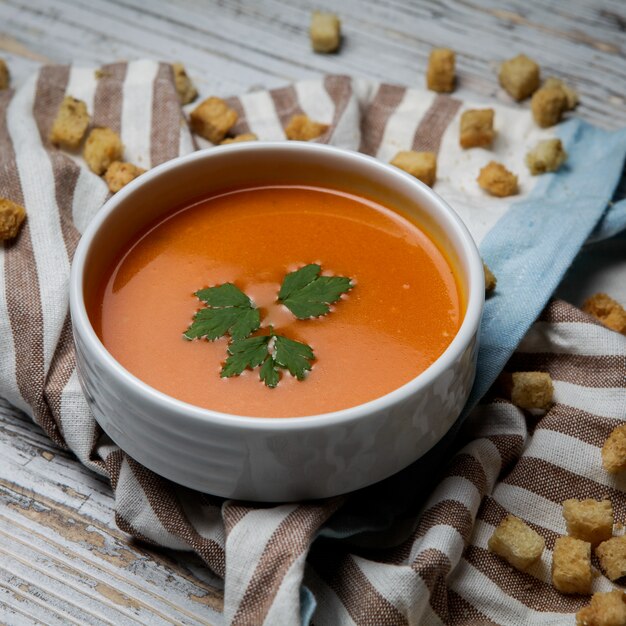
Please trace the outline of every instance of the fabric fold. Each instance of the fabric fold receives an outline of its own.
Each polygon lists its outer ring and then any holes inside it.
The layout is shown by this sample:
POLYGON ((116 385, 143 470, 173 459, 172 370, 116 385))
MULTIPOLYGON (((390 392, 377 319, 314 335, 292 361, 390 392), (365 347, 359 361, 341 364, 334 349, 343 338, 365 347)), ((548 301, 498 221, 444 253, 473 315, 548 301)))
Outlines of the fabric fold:
MULTIPOLYGON (((626 227, 623 201, 610 205, 624 165, 626 131, 609 133, 573 119, 554 129, 536 129, 528 110, 494 104, 498 137, 492 150, 461 150, 458 145, 459 115, 475 104, 428 92, 339 75, 228 99, 240 116, 235 132, 255 132, 263 140, 284 140, 284 127, 293 113, 304 112, 330 128, 319 140, 389 161, 398 150, 431 150, 439 153, 439 177, 434 188, 461 215, 498 278, 498 288, 485 307, 476 387, 464 418, 446 440, 421 461, 378 485, 333 500, 284 505, 264 505, 225 501, 175 485, 137 464, 109 440, 91 416, 75 371, 67 288, 71 259, 81 232, 109 195, 105 183, 86 168, 79 154, 64 153, 48 144, 47 135, 59 103, 65 94, 85 99, 96 124, 109 126, 122 133, 128 159, 145 168, 208 145, 189 133, 168 64, 142 60, 99 68, 44 67, 17 92, 0 91, 0 194, 26 206, 29 218, 16 241, 3 244, 0 260, 0 396, 27 412, 58 445, 71 449, 84 465, 109 477, 115 496, 117 524, 123 531, 156 545, 196 551, 225 583, 225 624, 396 624, 557 623, 584 603, 584 598, 556 596, 547 575, 552 538, 565 531, 559 508, 560 498, 612 493, 617 510, 623 509, 623 486, 599 470, 601 438, 626 417, 626 338, 601 326, 573 307, 549 298, 585 241, 619 232, 626 227), (524 517, 548 539, 544 559, 525 575, 509 568, 485 548, 488 535, 508 511, 524 517), (509 360, 509 366, 548 370, 555 380, 556 404, 538 419, 487 392, 509 360), (527 148, 557 133, 569 154, 568 165, 560 173, 532 178, 522 162, 527 148), (479 169, 491 159, 502 160, 520 176, 521 195, 504 199, 487 197, 474 182, 479 169)), ((593 590, 607 590, 611 584, 598 576, 593 590)))

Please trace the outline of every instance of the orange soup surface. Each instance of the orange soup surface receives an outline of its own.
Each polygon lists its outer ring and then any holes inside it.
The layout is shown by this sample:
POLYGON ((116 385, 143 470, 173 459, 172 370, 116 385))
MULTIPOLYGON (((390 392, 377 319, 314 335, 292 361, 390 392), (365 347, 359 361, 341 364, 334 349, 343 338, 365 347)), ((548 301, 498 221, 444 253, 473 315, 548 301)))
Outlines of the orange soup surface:
POLYGON ((436 245, 417 226, 397 212, 364 198, 330 189, 295 186, 275 186, 229 191, 176 211, 134 239, 106 277, 98 301, 91 304, 90 318, 105 347, 125 369, 161 392, 197 406, 236 415, 278 417, 314 415, 352 407, 387 394, 413 379, 441 355, 459 329, 463 314, 463 304, 451 266, 436 245), (278 387, 270 390, 260 381, 258 368, 228 379, 220 377, 229 339, 187 341, 182 337, 195 312, 204 306, 193 294, 198 289, 232 282, 249 296, 261 312, 262 326, 257 334, 263 334, 271 324, 275 332, 310 345, 316 354, 312 369, 301 382, 284 370, 278 387), (355 286, 336 303, 325 317, 300 320, 275 300, 285 275, 311 262, 322 265, 322 273, 351 277, 355 286))

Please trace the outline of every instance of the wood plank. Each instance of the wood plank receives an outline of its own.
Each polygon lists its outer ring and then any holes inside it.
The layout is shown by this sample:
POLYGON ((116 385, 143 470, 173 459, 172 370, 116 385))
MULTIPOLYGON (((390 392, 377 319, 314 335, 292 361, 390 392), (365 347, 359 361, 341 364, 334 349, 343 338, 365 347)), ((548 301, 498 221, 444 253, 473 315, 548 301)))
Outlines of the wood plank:
POLYGON ((78 624, 65 613, 61 612, 55 607, 51 606, 27 583, 15 578, 9 582, 0 581, 0 618, 7 617, 3 623, 15 625, 28 624, 45 624, 51 626, 63 626, 67 624, 78 624))
MULTIPOLYGON (((610 0, 588 3, 571 3, 555 12, 553 3, 546 0, 529 5, 522 0, 513 0, 503 9, 481 1, 410 2, 406 0, 353 0, 341 6, 346 41, 339 55, 315 55, 310 50, 307 31, 312 4, 307 0, 265 0, 253 3, 204 3, 182 0, 174 5, 163 0, 146 3, 139 0, 114 0, 105 5, 77 0, 58 0, 34 6, 22 0, 6 0, 0 7, 0 19, 6 23, 14 40, 33 55, 43 55, 63 63, 74 59, 91 64, 116 59, 143 56, 182 60, 204 93, 232 94, 256 86, 275 86, 289 80, 335 72, 390 79, 406 84, 422 84, 428 53, 432 45, 447 45, 457 50, 461 96, 496 97, 508 103, 512 102, 498 86, 495 74, 498 62, 517 51, 525 51, 536 57, 546 72, 569 80, 581 91, 582 101, 578 114, 601 126, 613 128, 626 124, 626 101, 619 81, 626 78, 623 9, 610 0), (476 45, 479 32, 481 45, 476 45)), ((316 2, 316 7, 336 10, 336 2, 316 2)))
MULTIPOLYGON (((111 534, 82 516, 55 503, 27 496, 1 484, 0 497, 3 507, 0 516, 0 570, 13 577, 18 576, 33 585, 38 585, 50 595, 50 601, 76 596, 75 604, 93 608, 93 614, 106 616, 116 624, 120 618, 110 615, 112 607, 126 607, 122 613, 128 618, 136 615, 140 623, 167 623, 170 616, 175 613, 182 624, 211 624, 219 621, 222 602, 219 591, 197 579, 165 554, 159 554, 131 544, 121 533, 111 534), (150 567, 150 577, 143 575, 144 566, 150 567)), ((58 610, 68 612, 60 601, 58 610)))
MULTIPOLYGON (((6 594, 11 593, 12 609, 24 608, 20 594, 36 594, 58 610, 63 619, 71 621, 74 603, 93 611, 86 623, 131 623, 135 616, 139 623, 170 624, 173 614, 181 624, 220 624, 222 608, 221 583, 196 556, 155 549, 132 542, 115 526, 111 493, 105 479, 95 475, 75 460, 69 453, 55 449, 44 434, 23 415, 9 410, 5 402, 0 400, 0 586, 4 581, 6 594), (17 447, 19 455, 11 454, 17 447)), ((39 620, 38 604, 34 603, 29 614, 39 620)))

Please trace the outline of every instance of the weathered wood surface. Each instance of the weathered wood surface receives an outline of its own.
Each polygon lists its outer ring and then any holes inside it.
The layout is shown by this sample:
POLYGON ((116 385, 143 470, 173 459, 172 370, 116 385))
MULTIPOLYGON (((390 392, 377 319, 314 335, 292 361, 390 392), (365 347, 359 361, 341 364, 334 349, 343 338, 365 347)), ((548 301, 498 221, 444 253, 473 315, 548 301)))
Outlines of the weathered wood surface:
POLYGON ((408 84, 422 84, 427 56, 432 45, 445 45, 457 50, 461 95, 467 92, 509 101, 496 82, 495 71, 500 60, 523 50, 538 60, 546 72, 571 81, 580 91, 583 99, 578 114, 601 126, 614 127, 626 124, 626 9, 622 0, 580 0, 568 2, 513 0, 504 3, 481 0, 349 0, 339 3, 333 0, 274 0, 217 2, 146 0, 54 0, 50 1, 2 0, 0 4, 0 48, 31 59, 95 64, 122 58, 147 57, 182 60, 204 93, 215 92, 223 95, 241 92, 255 85, 274 86, 286 81, 331 72, 366 76, 408 84), (307 33, 311 8, 338 10, 343 20, 344 44, 339 55, 312 55, 307 33))
MULTIPOLYGON (((344 0, 288 0, 231 1, 167 0, 0 0, 0 55, 8 60, 17 85, 42 61, 96 65, 118 59, 145 57, 183 61, 203 94, 229 95, 260 86, 271 87, 296 79, 328 73, 344 73, 421 86, 430 46, 449 45, 458 52, 459 93, 511 101, 497 85, 495 73, 499 61, 518 52, 527 52, 539 61, 547 74, 562 77, 577 87, 583 100, 577 114, 602 127, 615 128, 626 125, 626 6, 622 0, 593 0, 569 2, 511 0, 505 3, 482 0, 344 0), (307 33, 311 9, 340 10, 345 37, 340 54, 324 56, 311 53, 307 33)), ((15 624, 220 624, 221 595, 219 583, 196 557, 148 548, 129 541, 114 525, 112 493, 105 481, 83 468, 72 456, 55 448, 36 425, 0 402, 0 623, 15 624)))
POLYGON ((116 528, 112 512, 113 503, 109 486, 105 480, 86 469, 69 454, 56 448, 42 431, 25 416, 16 413, 0 400, 0 623, 91 624, 219 624, 222 604, 219 582, 198 559, 155 550, 129 541, 127 536, 116 528))

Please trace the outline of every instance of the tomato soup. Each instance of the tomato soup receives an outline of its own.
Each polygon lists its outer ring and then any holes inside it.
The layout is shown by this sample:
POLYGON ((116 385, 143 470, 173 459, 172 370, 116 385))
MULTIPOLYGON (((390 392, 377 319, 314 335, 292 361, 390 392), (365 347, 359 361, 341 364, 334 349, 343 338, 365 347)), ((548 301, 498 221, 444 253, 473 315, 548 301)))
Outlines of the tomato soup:
POLYGON ((464 313, 462 298, 451 265, 431 239, 406 217, 373 201, 331 189, 288 185, 231 190, 175 211, 132 240, 104 279, 98 300, 90 304, 90 318, 105 347, 123 367, 149 385, 173 397, 198 406, 230 414, 265 417, 290 417, 320 414, 359 405, 389 393, 411 380, 439 357, 457 333, 464 313), (249 296, 261 313, 261 335, 271 326, 275 332, 312 346, 315 356, 312 368, 301 382, 284 370, 276 388, 268 388, 260 381, 258 368, 228 379, 220 376, 229 343, 228 335, 214 341, 182 338, 195 313, 204 306, 193 292, 230 281, 249 296), (286 274, 312 262, 321 265, 323 274, 351 277, 354 287, 331 307, 331 314, 299 321, 276 297, 286 274))

